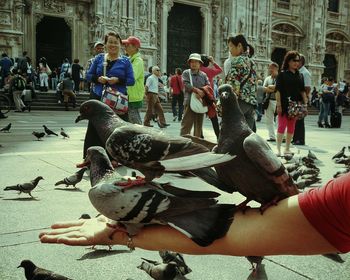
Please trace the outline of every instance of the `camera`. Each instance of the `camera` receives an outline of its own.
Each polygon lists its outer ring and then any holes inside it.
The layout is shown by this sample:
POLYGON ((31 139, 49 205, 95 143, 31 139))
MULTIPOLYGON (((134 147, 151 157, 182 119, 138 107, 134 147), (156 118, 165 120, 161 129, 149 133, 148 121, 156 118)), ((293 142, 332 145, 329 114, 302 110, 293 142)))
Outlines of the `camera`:
POLYGON ((201 55, 201 60, 203 61, 203 65, 204 67, 208 67, 210 62, 208 56, 204 54, 201 55))

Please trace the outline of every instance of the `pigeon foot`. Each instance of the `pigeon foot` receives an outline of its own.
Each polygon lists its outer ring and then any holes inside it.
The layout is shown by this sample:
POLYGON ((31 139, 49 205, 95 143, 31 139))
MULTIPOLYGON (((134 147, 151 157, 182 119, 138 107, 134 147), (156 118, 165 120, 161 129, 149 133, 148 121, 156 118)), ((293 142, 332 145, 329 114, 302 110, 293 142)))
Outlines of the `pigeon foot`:
POLYGON ((276 206, 278 201, 282 200, 277 196, 273 199, 273 200, 267 203, 266 203, 259 208, 261 215, 263 215, 263 214, 266 210, 268 208, 271 206, 276 206))
POLYGON ((146 184, 146 182, 145 178, 140 176, 136 176, 136 179, 132 179, 128 178, 129 179, 125 182, 116 182, 115 184, 122 187, 127 188, 135 186, 138 186, 146 184))
POLYGON ((252 200, 247 198, 246 200, 245 200, 237 206, 237 210, 239 211, 240 209, 244 215, 245 213, 248 209, 251 209, 251 207, 246 205, 252 200))

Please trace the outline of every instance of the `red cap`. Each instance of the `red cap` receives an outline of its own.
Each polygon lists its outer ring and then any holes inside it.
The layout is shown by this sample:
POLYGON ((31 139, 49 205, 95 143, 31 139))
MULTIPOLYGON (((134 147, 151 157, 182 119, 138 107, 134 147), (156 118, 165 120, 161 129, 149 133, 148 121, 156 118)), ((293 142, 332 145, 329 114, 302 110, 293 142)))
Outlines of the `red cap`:
POLYGON ((122 44, 129 44, 133 45, 138 48, 142 47, 141 46, 141 42, 140 39, 134 36, 129 36, 127 40, 122 40, 122 44))

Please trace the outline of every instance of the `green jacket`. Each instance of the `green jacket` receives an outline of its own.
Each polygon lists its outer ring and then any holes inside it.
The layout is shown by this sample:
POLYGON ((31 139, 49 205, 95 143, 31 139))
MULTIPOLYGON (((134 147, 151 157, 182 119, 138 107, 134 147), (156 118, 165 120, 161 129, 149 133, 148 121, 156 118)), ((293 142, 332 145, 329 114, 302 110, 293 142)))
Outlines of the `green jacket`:
POLYGON ((127 92, 129 101, 129 106, 134 107, 134 106, 138 107, 142 107, 142 102, 144 98, 145 91, 144 84, 144 63, 140 53, 138 52, 133 55, 133 56, 129 58, 132 64, 133 72, 134 72, 135 84, 132 86, 128 86, 127 88, 127 92), (130 104, 131 103, 136 103, 134 104, 130 104))

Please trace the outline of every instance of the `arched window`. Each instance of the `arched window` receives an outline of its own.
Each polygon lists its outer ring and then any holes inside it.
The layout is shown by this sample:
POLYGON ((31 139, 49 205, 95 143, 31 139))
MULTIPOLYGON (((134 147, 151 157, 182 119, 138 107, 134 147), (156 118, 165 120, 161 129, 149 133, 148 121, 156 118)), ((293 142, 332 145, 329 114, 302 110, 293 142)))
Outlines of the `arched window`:
POLYGON ((338 13, 339 11, 339 0, 329 0, 328 3, 328 11, 338 13))

